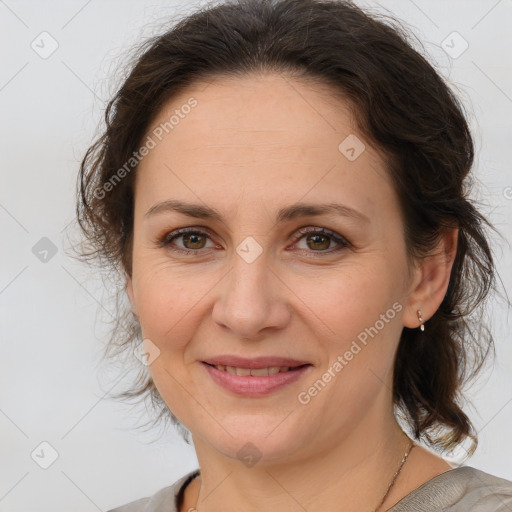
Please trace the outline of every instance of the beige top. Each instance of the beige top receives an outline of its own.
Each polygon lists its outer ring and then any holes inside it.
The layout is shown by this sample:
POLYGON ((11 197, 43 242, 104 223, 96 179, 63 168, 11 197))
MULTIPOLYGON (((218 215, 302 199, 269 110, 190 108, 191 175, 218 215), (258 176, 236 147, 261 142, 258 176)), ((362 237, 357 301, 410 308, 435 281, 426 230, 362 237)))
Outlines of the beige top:
MULTIPOLYGON (((395 505, 388 512, 512 512, 512 482, 492 475, 469 466, 460 466, 435 477, 425 483, 404 497, 395 505)), ((114 509, 107 512, 178 512, 183 498, 183 491, 189 481, 198 474, 200 470, 195 470, 180 478, 173 484, 161 489, 152 496, 139 499, 114 509)))

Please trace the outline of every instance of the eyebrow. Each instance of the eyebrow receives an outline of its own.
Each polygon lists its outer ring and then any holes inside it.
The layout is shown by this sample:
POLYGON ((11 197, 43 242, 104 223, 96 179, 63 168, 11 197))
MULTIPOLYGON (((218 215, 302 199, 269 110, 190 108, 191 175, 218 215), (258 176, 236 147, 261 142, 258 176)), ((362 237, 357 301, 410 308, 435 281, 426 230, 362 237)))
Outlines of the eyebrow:
MULTIPOLYGON (((279 210, 276 217, 276 222, 283 222, 292 220, 299 217, 314 216, 329 214, 336 214, 342 216, 350 217, 363 222, 371 222, 367 216, 356 210, 347 206, 335 203, 317 204, 297 203, 286 207, 279 210)), ((146 213, 145 218, 166 212, 177 212, 193 218, 208 219, 224 222, 222 216, 219 211, 211 207, 205 205, 189 203, 176 200, 168 200, 154 204, 146 213)))

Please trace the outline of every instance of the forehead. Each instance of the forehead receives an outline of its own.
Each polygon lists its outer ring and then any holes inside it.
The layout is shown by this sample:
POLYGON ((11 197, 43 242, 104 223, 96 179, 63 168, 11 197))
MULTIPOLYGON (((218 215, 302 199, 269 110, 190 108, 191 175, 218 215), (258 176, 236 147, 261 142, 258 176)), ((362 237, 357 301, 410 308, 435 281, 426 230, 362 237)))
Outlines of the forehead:
POLYGON ((348 104, 326 86, 317 83, 300 81, 278 74, 266 74, 241 77, 218 77, 209 81, 197 82, 168 101, 153 120, 146 136, 154 140, 155 146, 139 165, 137 189, 150 200, 162 199, 168 193, 178 191, 187 195, 194 191, 203 199, 219 204, 219 198, 234 194, 250 201, 253 196, 265 197, 272 202, 286 197, 293 202, 308 194, 307 199, 326 201, 339 199, 341 194, 349 202, 358 197, 358 208, 373 209, 377 187, 381 194, 392 192, 382 159, 358 131, 353 114, 348 104), (355 149, 347 159, 347 144, 355 149))
POLYGON ((348 105, 327 86, 310 80, 298 80, 279 74, 250 74, 243 77, 215 77, 207 82, 198 82, 176 95, 164 105, 152 123, 152 129, 162 126, 176 113, 179 117, 178 123, 171 128, 174 141, 183 150, 194 151, 203 140, 223 143, 223 150, 229 147, 228 142, 243 144, 249 149, 258 150, 259 144, 265 143, 277 151, 286 149, 282 143, 303 147, 332 147, 333 142, 340 137, 357 132, 353 117, 348 105), (191 102, 196 104, 188 109, 191 102), (192 129, 195 135, 190 137, 192 129), (332 136, 326 138, 327 132, 332 136))

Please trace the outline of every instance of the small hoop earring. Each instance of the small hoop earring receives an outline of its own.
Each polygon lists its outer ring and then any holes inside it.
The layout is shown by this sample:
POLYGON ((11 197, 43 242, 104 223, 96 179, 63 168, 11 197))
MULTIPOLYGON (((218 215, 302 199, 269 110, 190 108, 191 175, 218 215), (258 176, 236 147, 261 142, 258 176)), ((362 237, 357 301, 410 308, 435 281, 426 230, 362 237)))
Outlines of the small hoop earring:
POLYGON ((424 331, 425 329, 425 327, 423 323, 422 315, 420 310, 417 311, 417 312, 419 323, 420 321, 420 326, 419 326, 421 331, 424 331))

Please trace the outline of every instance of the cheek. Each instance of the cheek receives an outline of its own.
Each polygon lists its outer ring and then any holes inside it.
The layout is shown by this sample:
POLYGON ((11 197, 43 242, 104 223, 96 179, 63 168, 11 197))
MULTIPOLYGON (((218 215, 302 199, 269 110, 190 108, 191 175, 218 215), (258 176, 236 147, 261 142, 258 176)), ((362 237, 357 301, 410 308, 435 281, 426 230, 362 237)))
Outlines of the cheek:
POLYGON ((182 350, 186 344, 194 327, 200 320, 200 316, 204 314, 202 306, 206 304, 209 290, 213 289, 217 281, 211 273, 194 270, 191 266, 185 269, 172 266, 169 261, 162 258, 151 262, 147 259, 139 261, 138 272, 136 276, 138 311, 144 337, 150 338, 163 351, 171 351, 182 350))
POLYGON ((379 320, 380 315, 392 306, 394 299, 394 286, 390 279, 390 272, 385 261, 378 258, 367 258, 366 262, 356 264, 350 263, 330 272, 323 270, 314 277, 310 276, 302 277, 294 276, 294 290, 297 295, 310 311, 309 317, 316 317, 315 323, 321 331, 317 332, 335 347, 339 346, 342 350, 348 341, 355 338, 359 333, 379 320))
POLYGON ((168 264, 159 263, 155 265, 149 265, 138 274, 138 291, 139 313, 143 337, 150 339, 158 348, 159 354, 148 369, 161 396, 171 411, 183 422, 187 418, 190 392, 195 395, 189 381, 189 365, 193 361, 188 355, 187 349, 191 338, 204 313, 201 307, 204 303, 207 288, 204 277, 190 270, 185 273, 169 268, 168 264), (183 387, 186 382, 189 392, 184 394, 183 387))
POLYGON ((318 318, 317 325, 321 326, 322 331, 317 333, 318 342, 322 345, 327 357, 323 364, 324 375, 320 379, 327 384, 319 394, 326 393, 321 400, 336 405, 351 414, 360 414, 376 394, 389 379, 398 339, 402 328, 400 312, 403 308, 398 299, 397 287, 392 278, 393 274, 385 260, 374 258, 371 264, 347 266, 325 279, 315 280, 315 287, 307 286, 305 280, 301 288, 304 302, 309 305, 318 318))

